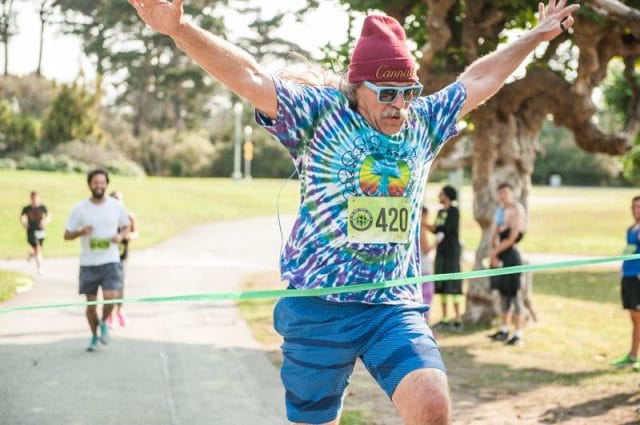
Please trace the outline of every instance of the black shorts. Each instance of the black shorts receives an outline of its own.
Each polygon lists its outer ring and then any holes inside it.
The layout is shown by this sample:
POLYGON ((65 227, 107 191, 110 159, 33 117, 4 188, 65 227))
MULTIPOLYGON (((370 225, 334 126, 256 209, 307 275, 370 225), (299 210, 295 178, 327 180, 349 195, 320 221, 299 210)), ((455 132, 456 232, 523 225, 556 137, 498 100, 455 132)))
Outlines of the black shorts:
MULTIPOLYGON (((521 286, 521 273, 511 273, 513 274, 500 275, 491 277, 490 280, 491 289, 498 290, 501 295, 505 297, 515 297, 521 286)), ((506 267, 522 265, 521 257, 519 251, 512 247, 503 252, 498 255, 498 259, 502 262, 502 267, 506 267)))
POLYGON ((626 310, 631 310, 640 311, 640 278, 637 276, 624 276, 621 281, 621 295, 623 307, 626 310))
POLYGON ((40 238, 36 237, 36 231, 34 230, 27 230, 27 240, 30 246, 34 248, 38 246, 42 246, 43 244, 44 238, 40 238))
MULTIPOLYGON (((434 270, 434 274, 455 273, 460 272, 460 261, 459 256, 452 256, 436 255, 434 270)), ((452 294, 457 295, 462 294, 462 279, 456 280, 435 281, 435 293, 440 294, 452 294)))

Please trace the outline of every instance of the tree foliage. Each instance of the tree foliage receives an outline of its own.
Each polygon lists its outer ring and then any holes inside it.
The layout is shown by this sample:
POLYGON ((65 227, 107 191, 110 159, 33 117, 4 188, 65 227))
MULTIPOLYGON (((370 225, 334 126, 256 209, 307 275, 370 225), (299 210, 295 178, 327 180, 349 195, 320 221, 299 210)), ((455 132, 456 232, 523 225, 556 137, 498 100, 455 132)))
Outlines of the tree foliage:
POLYGON ((0 153, 5 153, 23 149, 28 149, 37 146, 39 140, 40 130, 40 122, 30 115, 21 113, 17 109, 15 104, 3 98, 0 102, 0 153))
POLYGON ((3 70, 4 75, 8 76, 8 67, 9 61, 8 48, 10 39, 17 34, 18 30, 16 20, 16 14, 13 8, 14 4, 14 0, 0 0, 0 42, 3 46, 4 59, 3 70))
MULTIPOLYGON (((147 28, 127 2, 120 0, 57 0, 57 4, 65 14, 65 31, 78 35, 83 41, 84 52, 94 61, 98 75, 104 76, 103 81, 110 81, 119 93, 114 103, 124 116, 131 120, 135 136, 151 128, 163 128, 194 129, 210 111, 208 103, 215 87, 213 81, 196 65, 179 50, 172 40, 147 28)), ((185 12, 192 15, 196 23, 215 32, 223 28, 222 20, 215 13, 217 5, 225 5, 226 1, 210 1, 198 0, 185 3, 185 12)))
POLYGON ((43 127, 43 144, 45 149, 49 149, 66 142, 99 134, 98 121, 99 94, 89 91, 86 86, 78 82, 61 85, 45 115, 43 127))
POLYGON ((605 186, 617 185, 622 183, 619 179, 619 163, 616 159, 600 154, 590 154, 579 149, 574 142, 572 134, 566 129, 556 127, 550 121, 544 125, 539 138, 541 153, 537 156, 532 178, 533 184, 549 185, 551 175, 560 175, 563 184, 572 185, 605 186))
MULTIPOLYGON (((634 104, 634 99, 640 95, 640 60, 636 59, 633 66, 626 66, 619 62, 613 64, 611 73, 604 85, 603 90, 604 100, 617 123, 621 123, 621 127, 628 127, 634 115, 639 115, 638 105, 634 104)), ((623 159, 624 173, 626 179, 640 185, 640 134, 636 134, 634 141, 634 148, 629 151, 623 159)))

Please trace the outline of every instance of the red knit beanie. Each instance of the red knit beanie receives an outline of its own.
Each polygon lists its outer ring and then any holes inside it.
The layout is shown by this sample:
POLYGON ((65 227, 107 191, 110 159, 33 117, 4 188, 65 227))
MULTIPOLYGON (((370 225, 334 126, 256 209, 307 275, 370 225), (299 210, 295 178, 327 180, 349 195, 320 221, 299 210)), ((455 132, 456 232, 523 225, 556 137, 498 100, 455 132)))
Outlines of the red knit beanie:
POLYGON ((406 37, 403 29, 399 22, 392 17, 380 15, 372 15, 365 18, 360 37, 355 46, 348 69, 348 82, 353 83, 359 83, 364 81, 379 82, 391 81, 396 82, 418 82, 416 64, 406 43, 406 37))

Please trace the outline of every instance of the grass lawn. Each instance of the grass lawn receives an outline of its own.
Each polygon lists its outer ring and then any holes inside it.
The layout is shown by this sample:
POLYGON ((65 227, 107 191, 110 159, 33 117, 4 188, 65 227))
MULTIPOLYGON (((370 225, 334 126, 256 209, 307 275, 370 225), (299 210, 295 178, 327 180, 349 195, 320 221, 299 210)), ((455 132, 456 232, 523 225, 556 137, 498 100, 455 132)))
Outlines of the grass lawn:
MULTIPOLYGON (((233 181, 229 179, 199 179, 147 177, 143 178, 112 176, 108 191, 119 190, 124 193, 126 206, 138 217, 140 236, 135 242, 134 248, 142 248, 155 244, 196 224, 220 220, 230 220, 276 214, 276 197, 284 181, 263 179, 248 181, 233 181)), ((26 255, 27 249, 26 235, 18 220, 21 208, 29 203, 29 192, 34 189, 41 193, 41 200, 53 215, 53 220, 47 228, 48 235, 44 246, 45 256, 76 255, 79 251, 78 242, 70 243, 63 240, 64 224, 75 203, 90 196, 84 174, 73 174, 0 170, 0 227, 0 258, 20 258, 26 255)), ((297 210, 299 195, 298 182, 292 181, 285 185, 280 198, 280 214, 294 214, 297 210)))
POLYGON ((31 278, 27 276, 20 273, 0 270, 0 303, 8 299, 15 294, 18 287, 29 285, 31 282, 31 278))
MULTIPOLYGON (((447 366, 454 405, 454 423, 553 423, 566 420, 572 423, 632 423, 638 419, 633 406, 640 403, 640 397, 637 390, 640 374, 615 370, 607 364, 610 360, 627 352, 630 336, 630 322, 627 313, 622 310, 619 298, 619 278, 616 270, 577 270, 535 273, 534 278, 534 301, 540 320, 524 329, 524 347, 506 347, 490 341, 486 336, 490 331, 485 327, 470 328, 459 334, 444 332, 437 336, 447 366), (491 422, 500 411, 501 422, 491 422)), ((357 366, 345 403, 345 413, 354 419, 353 424, 401 425, 387 398, 364 369, 357 366)), ((282 341, 272 328, 273 300, 242 300, 239 307, 254 333, 276 363, 280 362, 279 346, 282 341)), ((254 275, 247 283, 245 289, 283 288, 275 273, 254 275)), ((434 305, 433 321, 440 316, 439 306, 434 305)))
MULTIPOLYGON (((625 237, 626 229, 631 223, 630 201, 635 196, 640 195, 640 190, 631 188, 592 188, 566 187, 554 188, 536 185, 532 190, 529 200, 529 227, 526 235, 520 245, 523 252, 542 253, 575 254, 602 256, 620 255, 626 244, 625 237)), ((478 245, 481 234, 480 229, 473 217, 473 193, 469 186, 463 188, 460 201, 461 217, 460 233, 465 250, 474 251, 478 245)), ((441 185, 435 184, 427 184, 427 202, 430 206, 432 221, 438 208, 437 195, 441 185)))
MULTIPOLYGON (((134 249, 150 246, 195 224, 219 220, 237 219, 276 214, 276 197, 282 185, 282 180, 233 181, 229 179, 148 177, 142 178, 113 176, 109 189, 123 191, 127 205, 138 217, 141 235, 134 245, 134 249)), ((535 252, 595 255, 619 255, 624 247, 624 232, 630 221, 630 198, 639 192, 635 189, 605 188, 560 188, 534 187, 530 199, 530 228, 522 244, 523 252, 535 252)), ((84 175, 27 171, 0 170, 0 229, 0 258, 19 258, 26 254, 26 236, 18 221, 21 208, 29 202, 28 194, 33 188, 41 193, 42 201, 53 214, 53 220, 48 229, 48 237, 45 243, 45 254, 50 256, 75 255, 78 251, 77 243, 65 243, 62 239, 64 223, 74 205, 89 195, 84 175)), ((473 218, 471 187, 463 187, 460 203, 462 215, 461 236, 466 250, 474 250, 480 238, 480 230, 473 218)), ((297 181, 290 181, 284 187, 280 201, 281 214, 296 214, 299 197, 297 181)), ((438 207, 436 195, 442 185, 433 182, 427 186, 426 203, 431 206, 433 220, 438 207)))

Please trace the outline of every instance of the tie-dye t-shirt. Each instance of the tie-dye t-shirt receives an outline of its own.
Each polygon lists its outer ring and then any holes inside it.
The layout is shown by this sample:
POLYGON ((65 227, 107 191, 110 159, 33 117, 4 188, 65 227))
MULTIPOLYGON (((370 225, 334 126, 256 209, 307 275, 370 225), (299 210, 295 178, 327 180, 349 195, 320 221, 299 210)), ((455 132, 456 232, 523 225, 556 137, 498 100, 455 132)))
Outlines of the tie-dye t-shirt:
MULTIPOLYGON (((289 151, 295 163, 301 184, 301 203, 298 217, 281 255, 280 263, 282 279, 297 289, 332 287, 397 279, 420 275, 419 232, 421 204, 430 165, 442 144, 456 133, 455 122, 467 96, 463 84, 455 83, 430 96, 421 97, 410 104, 408 121, 399 133, 389 136, 379 133, 358 113, 350 108, 347 98, 335 88, 307 86, 275 78, 277 98, 277 119, 272 120, 257 111, 257 122, 280 141, 289 151), (410 198, 410 208, 407 243, 353 243, 347 239, 347 217, 348 199, 353 196, 400 196, 410 198)), ((329 301, 396 304, 410 301, 421 302, 421 291, 415 284, 378 290, 324 296, 329 301)))

